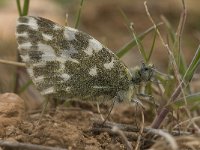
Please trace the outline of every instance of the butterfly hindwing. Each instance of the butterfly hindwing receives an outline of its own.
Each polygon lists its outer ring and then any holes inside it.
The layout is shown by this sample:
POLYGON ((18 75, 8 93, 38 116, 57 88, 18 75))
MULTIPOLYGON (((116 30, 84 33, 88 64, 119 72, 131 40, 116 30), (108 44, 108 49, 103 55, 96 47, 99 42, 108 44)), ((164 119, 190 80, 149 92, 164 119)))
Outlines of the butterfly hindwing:
POLYGON ((59 98, 86 97, 94 97, 102 95, 107 95, 112 97, 116 96, 118 92, 129 90, 130 74, 126 67, 118 58, 115 54, 99 42, 89 35, 76 29, 59 25, 49 20, 39 17, 25 16, 27 17, 20 17, 17 22, 17 26, 16 35, 21 58, 26 64, 28 73, 39 91, 44 95, 52 95, 59 98))

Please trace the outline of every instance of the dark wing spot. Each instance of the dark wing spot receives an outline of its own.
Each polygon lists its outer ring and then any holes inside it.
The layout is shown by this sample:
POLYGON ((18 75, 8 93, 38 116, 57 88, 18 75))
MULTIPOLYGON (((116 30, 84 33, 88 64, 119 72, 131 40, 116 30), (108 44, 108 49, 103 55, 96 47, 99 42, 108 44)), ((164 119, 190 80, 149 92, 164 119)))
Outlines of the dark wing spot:
POLYGON ((75 34, 75 38, 79 41, 87 41, 92 38, 87 34, 80 31, 75 34))
POLYGON ((56 61, 49 61, 47 62, 46 63, 46 67, 49 69, 54 70, 58 70, 60 67, 60 62, 56 61))
POLYGON ((28 32, 30 29, 30 27, 28 25, 21 24, 17 26, 17 33, 21 34, 20 33, 28 32))
POLYGON ((59 41, 58 45, 59 43, 59 48, 65 50, 63 49, 67 50, 70 49, 69 41, 62 39, 64 40, 59 41))
POLYGON ((78 31, 75 35, 75 39, 69 42, 74 46, 74 48, 79 51, 81 50, 85 50, 88 46, 89 42, 89 38, 90 40, 91 38, 89 35, 79 31, 79 33, 78 31))
POLYGON ((17 38, 18 44, 22 44, 30 41, 25 37, 20 36, 20 37, 17 38))
POLYGON ((42 82, 38 83, 38 89, 41 90, 49 88, 53 86, 55 86, 55 84, 57 84, 61 83, 63 79, 59 76, 58 75, 54 75, 52 76, 48 76, 44 77, 44 80, 42 82))
POLYGON ((55 23, 47 19, 40 17, 34 19, 39 20, 37 22, 39 27, 42 28, 52 28, 53 30, 53 28, 55 24, 55 23))
POLYGON ((22 23, 28 23, 29 21, 29 19, 25 17, 19 17, 18 21, 22 23))
POLYGON ((102 66, 106 63, 111 62, 113 56, 109 53, 108 49, 103 47, 102 50, 101 50, 97 53, 94 54, 94 58, 98 58, 99 61, 101 66, 102 66))
POLYGON ((48 61, 44 67, 34 67, 33 70, 34 76, 37 77, 43 75, 47 77, 48 76, 52 76, 58 74, 59 74, 58 70, 60 67, 60 62, 56 61, 48 61))
POLYGON ((37 45, 38 42, 43 41, 43 37, 42 37, 41 33, 33 30, 29 30, 27 31, 30 39, 29 39, 30 41, 33 45, 37 45))
POLYGON ((31 60, 31 61, 35 62, 39 62, 42 58, 43 51, 42 53, 42 51, 38 51, 34 50, 35 51, 28 51, 29 56, 31 60))

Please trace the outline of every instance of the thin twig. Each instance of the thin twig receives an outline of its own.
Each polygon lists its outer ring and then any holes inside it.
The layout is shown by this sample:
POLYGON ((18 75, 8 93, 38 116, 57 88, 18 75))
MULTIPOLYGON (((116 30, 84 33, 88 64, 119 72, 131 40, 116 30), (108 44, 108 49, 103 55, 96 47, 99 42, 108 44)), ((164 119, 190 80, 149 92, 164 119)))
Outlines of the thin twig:
POLYGON ((20 149, 33 150, 68 150, 66 149, 53 147, 38 145, 26 143, 23 143, 13 142, 0 140, 0 146, 5 148, 7 149, 11 149, 9 150, 14 149, 12 150, 16 149, 20 149))
POLYGON ((16 62, 12 61, 4 60, 0 59, 0 63, 8 65, 16 66, 17 68, 16 67, 15 79, 15 83, 14 86, 15 84, 13 91, 16 93, 20 92, 19 91, 18 86, 19 88, 19 80, 18 82, 19 78, 19 74, 20 68, 17 67, 23 67, 24 68, 25 67, 25 63, 16 62))
POLYGON ((26 66, 25 63, 23 63, 12 61, 4 60, 0 59, 0 63, 7 64, 7 65, 11 65, 21 67, 25 67, 26 66))
POLYGON ((164 130, 158 129, 152 129, 150 132, 157 135, 161 135, 160 136, 165 138, 169 144, 169 146, 170 146, 172 150, 178 150, 178 146, 176 141, 172 135, 168 133, 163 131, 164 130))
MULTIPOLYGON (((179 126, 180 126, 186 123, 191 123, 191 119, 189 119, 184 121, 183 121, 177 124, 173 127, 173 129, 178 127, 179 126)), ((193 116, 192 121, 200 120, 200 116, 196 116, 198 117, 194 117, 193 116)))
MULTIPOLYGON (((92 132, 94 134, 98 134, 103 132, 107 132, 110 136, 119 136, 117 134, 112 131, 112 129, 106 128, 93 128, 89 131, 92 132)), ((135 133, 123 131, 123 134, 127 137, 128 141, 136 141, 138 137, 139 136, 135 134, 135 133)), ((147 140, 146 138, 145 140, 147 140)), ((150 141, 149 139, 148 141, 150 141)))
POLYGON ((132 146, 125 135, 117 126, 113 126, 112 131, 120 136, 123 142, 127 149, 128 150, 133 150, 132 146))
MULTIPOLYGON (((128 132, 139 132, 142 130, 140 129, 136 126, 124 124, 116 123, 107 121, 104 125, 102 125, 102 121, 100 120, 94 120, 93 126, 96 130, 98 127, 100 132, 102 128, 103 129, 107 129, 106 128, 110 130, 111 130, 113 126, 117 126, 120 130, 128 132)), ((187 132, 178 130, 172 130, 174 131, 170 131, 170 134, 172 134, 174 136, 186 135, 190 135, 192 134, 191 132, 187 132)), ((149 127, 144 127, 143 132, 144 133, 150 132, 153 129, 149 127)), ((169 131, 168 131, 164 129, 162 130, 165 132, 169 132, 169 131)))

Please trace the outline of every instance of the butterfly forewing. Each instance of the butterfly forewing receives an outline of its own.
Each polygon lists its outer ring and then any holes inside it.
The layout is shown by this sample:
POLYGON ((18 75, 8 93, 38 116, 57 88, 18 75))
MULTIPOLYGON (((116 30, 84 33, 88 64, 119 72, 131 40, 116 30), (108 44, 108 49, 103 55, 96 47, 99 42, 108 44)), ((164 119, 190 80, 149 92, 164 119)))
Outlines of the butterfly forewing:
POLYGON ((39 91, 44 95, 52 95, 58 98, 71 98, 76 97, 89 98, 103 95, 107 95, 112 97, 116 96, 120 92, 125 91, 129 91, 130 85, 130 79, 131 77, 129 72, 125 65, 121 62, 115 54, 99 42, 89 35, 73 28, 61 26, 49 20, 39 17, 29 17, 20 17, 17 22, 16 35, 21 58, 26 64, 28 73, 39 91))

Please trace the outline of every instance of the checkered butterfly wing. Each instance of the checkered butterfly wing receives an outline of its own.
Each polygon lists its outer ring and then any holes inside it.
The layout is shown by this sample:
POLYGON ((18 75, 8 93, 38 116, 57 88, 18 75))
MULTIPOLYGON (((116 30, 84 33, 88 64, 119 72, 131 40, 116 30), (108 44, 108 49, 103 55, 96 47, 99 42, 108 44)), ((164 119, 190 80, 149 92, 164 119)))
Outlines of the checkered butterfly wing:
POLYGON ((125 91, 129 90, 130 74, 126 67, 118 58, 115 54, 99 42, 89 35, 73 28, 61 26, 49 20, 39 17, 24 16, 26 17, 20 17, 17 21, 16 35, 17 39, 18 47, 22 61, 26 63, 28 73, 30 76, 34 84, 41 93, 43 95, 51 95, 57 98, 71 98, 75 97, 88 98, 104 95, 107 95, 112 97, 116 96, 119 91, 125 91))

